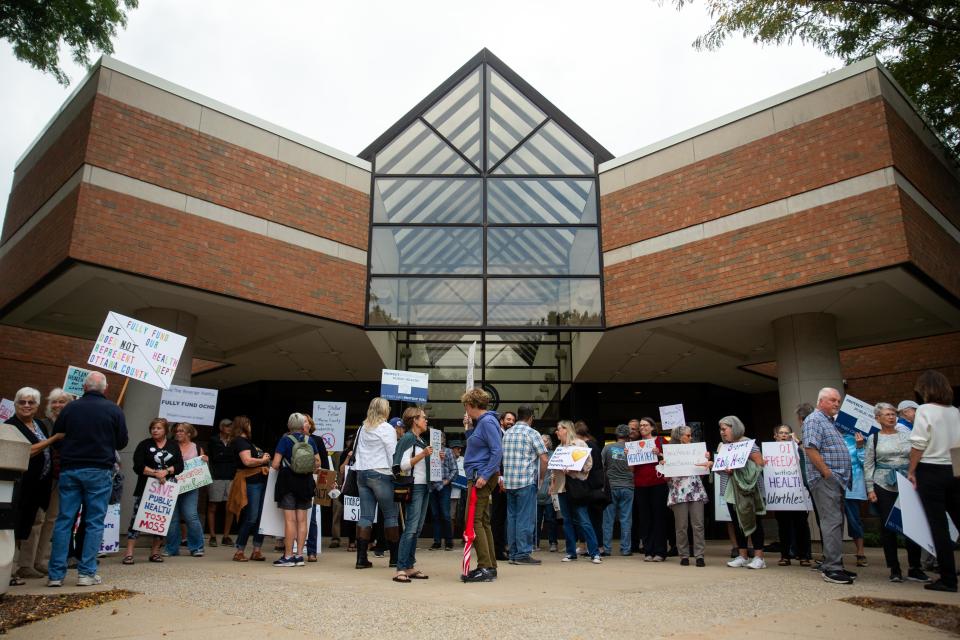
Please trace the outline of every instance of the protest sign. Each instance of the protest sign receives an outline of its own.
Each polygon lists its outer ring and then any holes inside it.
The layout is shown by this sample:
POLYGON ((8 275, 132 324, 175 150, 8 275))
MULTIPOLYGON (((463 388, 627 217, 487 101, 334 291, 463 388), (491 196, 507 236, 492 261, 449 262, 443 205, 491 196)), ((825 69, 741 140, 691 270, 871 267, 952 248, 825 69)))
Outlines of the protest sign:
MULTIPOLYGON (((897 477, 898 498, 885 526, 900 533, 909 538, 932 555, 937 556, 929 524, 918 493, 908 479, 898 472, 897 477)), ((952 541, 956 542, 960 533, 951 518, 947 514, 949 534, 952 541)))
POLYGON ((184 471, 180 474, 176 476, 179 489, 177 494, 183 494, 189 491, 211 484, 212 480, 208 465, 199 457, 184 461, 184 471))
POLYGON ((659 407, 661 422, 661 426, 663 430, 669 430, 686 424, 682 404, 677 404, 659 407))
POLYGON ((765 499, 768 511, 812 511, 812 502, 803 481, 797 444, 791 440, 787 441, 767 442, 762 443, 762 452, 765 463, 763 470, 763 481, 765 492, 765 499))
POLYGON ((429 428, 430 446, 433 452, 430 458, 430 462, 429 477, 431 482, 439 482, 443 480, 443 462, 440 455, 443 448, 442 441, 443 432, 439 429, 429 428))
POLYGON ((120 549, 120 510, 121 504, 114 504, 108 505, 105 516, 103 534, 99 552, 102 553, 117 553, 120 549))
POLYGON ((321 437, 328 452, 339 451, 343 450, 345 434, 346 402, 313 401, 313 417, 315 428, 313 434, 321 437))
POLYGON ((284 521, 283 514, 274 498, 278 471, 270 468, 265 491, 265 496, 262 507, 258 533, 262 535, 270 535, 280 537, 284 536, 284 521))
POLYGON ((178 496, 178 485, 174 482, 161 482, 157 479, 152 477, 147 480, 134 521, 133 529, 160 536, 165 536, 171 523, 178 496))
POLYGON ((316 486, 314 504, 318 506, 330 506, 332 499, 328 496, 329 492, 336 487, 336 471, 329 469, 319 469, 314 476, 316 486))
POLYGON ((697 475, 705 475, 709 473, 709 468, 703 465, 707 460, 706 444, 702 442, 684 444, 663 444, 663 465, 657 469, 663 476, 670 477, 675 477, 697 475))
POLYGON ((13 401, 5 398, 0 401, 0 423, 5 422, 9 418, 15 414, 15 406, 13 401))
MULTIPOLYGON (((360 520, 361 511, 360 500, 358 496, 353 496, 342 493, 343 503, 343 520, 357 522, 360 520)), ((346 488, 348 484, 347 478, 352 471, 352 467, 348 466, 344 468, 343 485, 346 488)), ((372 522, 377 522, 379 509, 376 504, 372 522)))
POLYGON ((729 479, 728 474, 724 473, 713 474, 714 494, 713 503, 714 501, 714 513, 715 521, 720 522, 730 522, 731 518, 724 497, 727 483, 729 479))
POLYGON ((625 447, 627 458, 627 462, 629 466, 655 463, 659 462, 657 455, 653 451, 656 447, 656 438, 651 438, 638 441, 629 441, 625 443, 625 447))
POLYGON ((429 375, 425 373, 396 370, 383 369, 382 372, 380 396, 389 400, 396 400, 413 403, 423 403, 427 402, 428 383, 429 375))
POLYGON ((591 454, 589 447, 561 446, 555 449, 549 460, 548 469, 562 470, 581 471, 591 454))
POLYGON ((218 395, 218 390, 175 385, 171 386, 162 392, 159 411, 159 416, 174 424, 182 422, 189 423, 193 425, 213 425, 215 421, 215 413, 218 395))
POLYGON ((847 394, 844 399, 839 412, 835 420, 836 425, 840 430, 851 434, 859 431, 865 437, 880 429, 874 415, 874 406, 847 394))
POLYGON ((186 341, 185 337, 126 316, 110 311, 106 318, 87 362, 97 367, 166 389, 170 386, 186 341))
POLYGON ((713 468, 714 472, 724 471, 730 469, 737 469, 745 466, 755 442, 753 439, 743 441, 739 441, 734 443, 723 443, 720 448, 714 461, 713 468))
POLYGON ((467 356, 466 387, 466 391, 469 391, 474 388, 475 384, 475 371, 474 373, 476 358, 476 342, 473 342, 469 348, 467 356))
POLYGON ((84 395, 83 383, 87 376, 92 371, 72 365, 68 367, 62 388, 65 392, 77 397, 84 395))

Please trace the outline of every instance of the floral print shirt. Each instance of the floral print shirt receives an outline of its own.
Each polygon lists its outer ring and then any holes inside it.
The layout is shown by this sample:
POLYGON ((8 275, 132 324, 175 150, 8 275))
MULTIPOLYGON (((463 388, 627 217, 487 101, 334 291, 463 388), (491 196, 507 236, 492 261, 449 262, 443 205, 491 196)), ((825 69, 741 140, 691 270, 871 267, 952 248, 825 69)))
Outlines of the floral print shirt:
POLYGON ((700 476, 692 475, 694 476, 686 476, 669 478, 667 504, 669 506, 680 503, 689 502, 709 502, 709 498, 702 482, 700 476))

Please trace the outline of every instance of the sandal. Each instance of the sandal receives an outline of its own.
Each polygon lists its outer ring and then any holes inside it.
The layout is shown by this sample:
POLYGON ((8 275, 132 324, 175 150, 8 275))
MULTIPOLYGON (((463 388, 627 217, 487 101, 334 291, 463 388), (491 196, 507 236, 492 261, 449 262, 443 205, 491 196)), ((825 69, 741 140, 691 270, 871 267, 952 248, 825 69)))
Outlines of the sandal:
POLYGON ((347 552, 354 552, 356 551, 356 547, 354 543, 349 543, 346 549, 347 552))
POLYGON ((790 566, 792 561, 788 558, 781 558, 778 563, 779 566, 790 566))
POLYGON ((800 559, 799 563, 801 567, 809 567, 812 565, 812 561, 809 559, 800 559))
POLYGON ((424 580, 429 579, 428 575, 422 573, 422 572, 418 570, 413 573, 407 574, 407 578, 414 579, 424 580))
POLYGON ((22 586, 26 585, 26 581, 21 578, 17 576, 12 576, 9 581, 9 586, 22 586))
POLYGON ((868 561, 866 555, 856 555, 856 567, 868 567, 868 561))
POLYGON ((266 559, 265 557, 259 549, 254 549, 249 559, 252 561, 265 561, 266 559))
POLYGON ((133 565, 134 563, 134 557, 131 555, 127 555, 123 557, 122 562, 123 565, 133 565))
POLYGON ((243 550, 237 550, 233 557, 233 561, 240 562, 248 562, 248 558, 244 554, 243 550))
POLYGON ((150 563, 151 562, 158 563, 163 563, 164 559, 162 555, 160 554, 152 554, 149 558, 150 563))
POLYGON ((399 583, 411 583, 410 577, 403 573, 399 573, 392 578, 392 581, 399 583))

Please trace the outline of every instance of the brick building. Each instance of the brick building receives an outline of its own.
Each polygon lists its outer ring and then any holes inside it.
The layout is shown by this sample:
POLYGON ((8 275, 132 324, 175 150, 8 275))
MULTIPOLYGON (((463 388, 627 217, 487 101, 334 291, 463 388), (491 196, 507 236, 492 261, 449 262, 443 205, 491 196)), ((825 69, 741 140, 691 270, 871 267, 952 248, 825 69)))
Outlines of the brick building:
MULTIPOLYGON (((313 400, 347 400, 349 424, 358 423, 385 367, 429 372, 432 423, 457 429, 468 345, 478 342, 477 375, 506 408, 533 400, 542 426, 560 417, 584 418, 598 432, 667 404, 683 403, 688 421, 701 423, 710 440, 718 417, 735 412, 761 437, 823 385, 841 386, 867 402, 909 399, 917 372, 933 367, 960 381, 960 172, 887 72, 871 58, 617 159, 486 49, 467 63, 358 156, 337 151, 112 59, 103 58, 22 157, 17 165, 0 243, 0 394, 7 398, 23 384, 46 390, 61 383, 68 364, 82 365, 107 311, 115 310, 188 336, 187 348, 174 382, 221 389, 218 417, 249 413, 265 445, 293 410, 308 411, 313 400)), ((158 409, 159 389, 132 381, 124 404, 137 438, 158 409)), ((111 376, 113 395, 122 382, 111 376)))

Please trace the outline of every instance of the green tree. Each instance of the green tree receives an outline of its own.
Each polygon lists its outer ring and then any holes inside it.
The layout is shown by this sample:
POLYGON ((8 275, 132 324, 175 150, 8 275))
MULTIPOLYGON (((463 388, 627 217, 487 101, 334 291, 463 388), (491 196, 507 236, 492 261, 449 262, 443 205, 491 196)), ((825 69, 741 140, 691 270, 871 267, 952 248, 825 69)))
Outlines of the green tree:
MULTIPOLYGON (((952 151, 955 159, 960 157, 960 1, 950 0, 703 0, 715 24, 693 44, 699 49, 717 49, 732 34, 751 36, 755 42, 779 44, 797 39, 815 46, 850 63, 872 55, 878 56, 919 108, 923 115, 952 151)), ((670 0, 679 9, 695 0, 670 0)))
POLYGON ((138 7, 138 0, 0 0, 0 37, 9 41, 16 57, 43 72, 52 74, 61 85, 69 85, 69 78, 59 66, 59 49, 62 41, 71 48, 72 57, 78 64, 89 65, 90 51, 100 51, 107 54, 114 52, 111 40, 117 33, 117 25, 125 26, 127 21, 126 11, 138 7))

